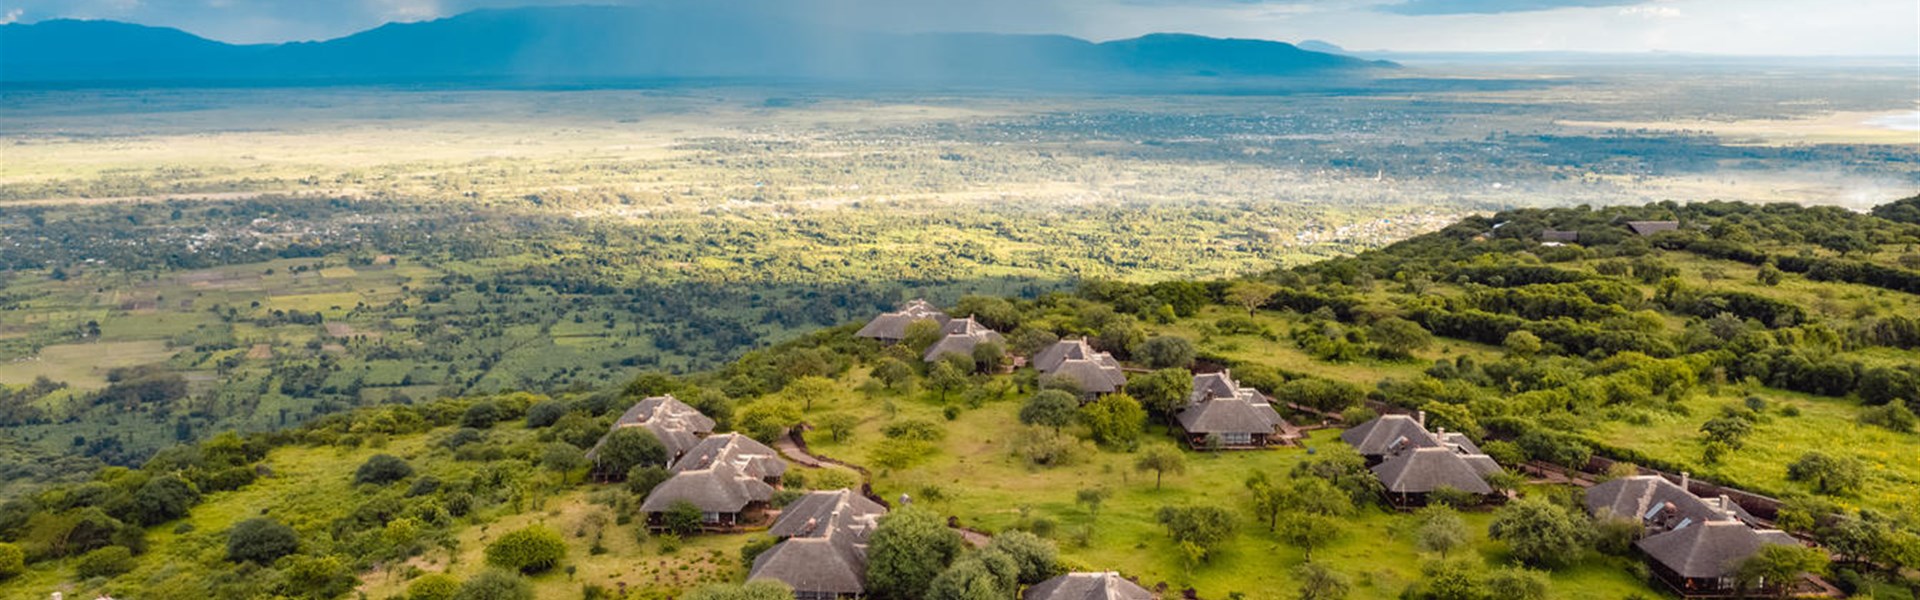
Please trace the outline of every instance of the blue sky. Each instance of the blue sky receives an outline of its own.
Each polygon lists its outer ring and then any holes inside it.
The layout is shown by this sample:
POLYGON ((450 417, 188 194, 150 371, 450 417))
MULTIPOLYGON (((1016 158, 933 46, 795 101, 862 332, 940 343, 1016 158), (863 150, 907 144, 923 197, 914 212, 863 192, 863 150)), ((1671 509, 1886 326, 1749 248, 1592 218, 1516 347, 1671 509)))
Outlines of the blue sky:
POLYGON ((1164 31, 1283 40, 1322 39, 1350 48, 1414 51, 1551 50, 1622 52, 1671 51, 1737 54, 1852 55, 1920 55, 1920 3, 1913 0, 0 0, 0 20, 28 22, 60 17, 112 19, 181 28, 207 37, 234 42, 269 42, 333 38, 391 21, 426 20, 479 8, 549 4, 609 4, 651 2, 731 3, 758 13, 779 12, 873 29, 899 31, 956 30, 1070 34, 1100 40, 1164 31))

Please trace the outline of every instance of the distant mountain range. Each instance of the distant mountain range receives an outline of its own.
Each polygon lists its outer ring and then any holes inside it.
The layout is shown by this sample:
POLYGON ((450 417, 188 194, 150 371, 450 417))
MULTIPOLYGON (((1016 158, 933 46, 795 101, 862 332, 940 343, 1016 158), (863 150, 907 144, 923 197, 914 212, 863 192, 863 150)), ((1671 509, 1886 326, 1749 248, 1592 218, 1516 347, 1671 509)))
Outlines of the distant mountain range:
POLYGON ((236 46, 202 38, 179 30, 105 21, 59 20, 0 26, 0 82, 113 83, 242 82, 252 84, 346 82, 488 81, 514 85, 566 85, 615 80, 718 79, 789 81, 833 81, 975 85, 1101 86, 1285 78, 1364 76, 1397 65, 1308 50, 1280 42, 1164 34, 1100 43, 1053 35, 863 33, 695 10, 585 6, 484 10, 427 22, 391 24, 330 41, 236 46))

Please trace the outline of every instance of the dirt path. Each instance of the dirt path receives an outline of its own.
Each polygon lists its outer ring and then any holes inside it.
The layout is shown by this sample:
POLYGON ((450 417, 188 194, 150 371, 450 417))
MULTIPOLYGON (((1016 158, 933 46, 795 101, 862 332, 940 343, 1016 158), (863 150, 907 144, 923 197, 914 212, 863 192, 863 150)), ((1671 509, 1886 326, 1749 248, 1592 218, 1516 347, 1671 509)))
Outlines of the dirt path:
POLYGON ((819 458, 812 455, 794 441, 794 437, 800 434, 797 430, 788 435, 780 437, 774 445, 775 449, 792 461, 807 467, 820 468, 827 466, 825 462, 819 458))

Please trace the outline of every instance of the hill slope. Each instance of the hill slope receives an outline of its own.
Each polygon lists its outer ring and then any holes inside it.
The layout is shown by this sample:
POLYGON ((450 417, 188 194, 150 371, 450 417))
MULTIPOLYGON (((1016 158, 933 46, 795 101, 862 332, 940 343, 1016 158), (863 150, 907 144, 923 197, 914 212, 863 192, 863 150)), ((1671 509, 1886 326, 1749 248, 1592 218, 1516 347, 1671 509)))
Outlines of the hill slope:
MULTIPOLYGON (((1035 425, 1022 404, 1050 382, 1030 374, 969 376, 957 366, 922 367, 914 349, 853 338, 851 324, 751 354, 721 370, 684 377, 645 374, 621 389, 557 399, 514 394, 359 408, 276 434, 227 435, 160 454, 139 469, 103 469, 92 482, 53 488, 0 506, 0 541, 18 546, 29 563, 0 593, 23 596, 59 589, 165 598, 396 597, 419 581, 482 580, 485 547, 508 531, 543 522, 565 537, 562 567, 524 578, 538 598, 680 597, 687 588, 742 579, 749 549, 765 547, 751 532, 673 537, 642 534, 636 508, 648 485, 585 483, 583 453, 636 398, 671 393, 737 430, 770 440, 801 421, 809 453, 863 466, 881 498, 901 497, 982 532, 1030 531, 1055 541, 1063 569, 1111 570, 1208 597, 1276 597, 1298 585, 1293 569, 1311 560, 1355 583, 1350 598, 1419 597, 1445 576, 1526 578, 1569 600, 1652 596, 1636 555, 1617 539, 1595 541, 1545 572, 1514 571, 1514 546, 1488 534, 1508 512, 1463 511, 1455 556, 1419 550, 1409 534, 1423 517, 1382 507, 1359 461, 1330 429, 1312 432, 1301 447, 1209 453, 1184 448, 1137 404, 1128 428, 1099 416, 1131 396, 1109 395, 1057 427, 1035 425), (1271 480, 1330 505, 1319 537, 1275 535, 1254 489, 1271 480), (259 514, 288 525, 301 542, 267 566, 228 559, 231 530, 259 514), (1164 507, 1216 507, 1223 526, 1205 559, 1190 563, 1163 520, 1164 507), (1183 467, 1149 475, 1138 457, 1173 451, 1183 467), (376 454, 393 454, 413 467, 367 471, 376 454)), ((1008 333, 1010 347, 1024 353, 1056 336, 1083 336, 1134 365, 1184 363, 1150 338, 1186 338, 1186 362, 1232 367, 1232 376, 1292 408, 1290 420, 1352 424, 1378 409, 1422 410, 1431 425, 1467 435, 1504 466, 1590 466, 1589 453, 1698 476, 1787 499, 1761 516, 1842 552, 1834 580, 1851 594, 1904 598, 1914 558, 1915 419, 1903 404, 1920 390, 1920 254, 1920 227, 1830 208, 1712 203, 1602 209, 1521 210, 1474 218, 1388 248, 1242 281, 1099 284, 1029 300, 969 296, 952 309, 1008 333), (1795 475, 1808 454, 1822 456, 1830 475, 1795 475), (1577 232, 1578 243, 1541 242, 1544 231, 1577 232), (1642 237, 1634 220, 1676 225, 1642 237)), ((1144 398, 1186 399, 1187 371, 1175 365, 1162 375, 1132 375, 1127 391, 1144 398)), ((856 482, 850 470, 794 468, 786 487, 836 489, 856 482)), ((1541 480, 1511 483, 1522 496, 1568 499, 1576 487, 1541 480)))
POLYGON ((390 24, 335 40, 265 46, 234 46, 195 37, 182 31, 109 22, 64 20, 0 26, 0 81, 27 82, 121 81, 177 79, 260 82, 492 80, 523 85, 562 84, 628 79, 712 79, 903 82, 967 85, 1014 83, 1045 86, 1135 84, 1158 78, 1270 78, 1364 73, 1391 65, 1302 50, 1281 42, 1164 34, 1099 44, 1064 36, 979 34, 871 34, 706 10, 617 7, 557 7, 478 11, 427 22, 390 24))

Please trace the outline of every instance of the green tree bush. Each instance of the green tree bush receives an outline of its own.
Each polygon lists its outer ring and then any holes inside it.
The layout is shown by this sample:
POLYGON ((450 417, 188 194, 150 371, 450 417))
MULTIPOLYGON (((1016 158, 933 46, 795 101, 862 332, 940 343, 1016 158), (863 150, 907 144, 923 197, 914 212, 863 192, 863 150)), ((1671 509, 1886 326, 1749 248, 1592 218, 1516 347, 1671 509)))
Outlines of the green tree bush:
POLYGON ((235 562, 251 562, 264 565, 270 564, 279 558, 297 552, 300 538, 290 527, 268 518, 252 518, 238 523, 228 532, 227 552, 228 560, 235 562))
POLYGON ((487 565, 522 573, 537 573, 546 571, 556 566, 566 556, 566 544, 558 533, 544 526, 534 525, 507 533, 488 545, 485 550, 487 565))

